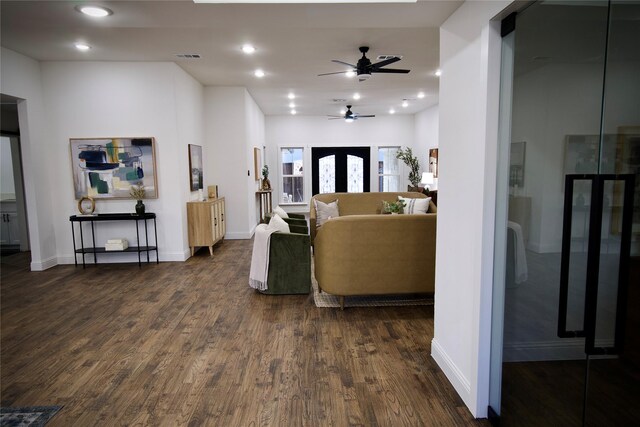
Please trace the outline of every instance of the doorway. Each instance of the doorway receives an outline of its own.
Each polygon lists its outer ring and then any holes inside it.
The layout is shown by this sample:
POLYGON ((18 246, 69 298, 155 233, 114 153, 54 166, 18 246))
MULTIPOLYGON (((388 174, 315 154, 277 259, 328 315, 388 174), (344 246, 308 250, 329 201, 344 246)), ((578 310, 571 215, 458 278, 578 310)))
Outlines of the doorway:
POLYGON ((640 302, 640 107, 640 55, 636 46, 640 36, 640 3, 615 1, 570 2, 546 0, 533 3, 503 23, 503 46, 500 154, 497 203, 490 412, 503 425, 564 425, 632 425, 640 420, 640 319, 636 307, 640 302))
POLYGON ((324 193, 347 192, 370 192, 370 147, 312 147, 312 195, 324 193))
POLYGON ((1 216, 0 229, 0 253, 3 257, 17 253, 29 251, 29 241, 23 180, 18 118, 17 99, 2 94, 0 108, 1 118, 0 141, 0 212, 1 216))

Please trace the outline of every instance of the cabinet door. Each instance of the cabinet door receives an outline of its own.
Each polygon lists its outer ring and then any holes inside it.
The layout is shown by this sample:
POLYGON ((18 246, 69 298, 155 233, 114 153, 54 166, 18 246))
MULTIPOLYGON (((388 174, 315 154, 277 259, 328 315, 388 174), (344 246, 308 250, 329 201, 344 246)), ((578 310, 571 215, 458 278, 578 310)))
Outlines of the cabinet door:
POLYGON ((9 244, 16 245, 20 245, 20 231, 18 219, 18 214, 15 212, 6 213, 8 229, 9 244))
POLYGON ((225 236, 226 232, 226 228, 225 209, 225 201, 223 198, 220 202, 221 220, 221 236, 219 237, 223 238, 225 236))
POLYGON ((210 207, 211 219, 211 231, 213 243, 215 243, 218 239, 218 228, 217 209, 217 205, 216 203, 212 203, 210 207))
POLYGON ((11 243, 10 228, 9 222, 7 222, 7 215, 9 214, 3 213, 1 215, 2 222, 1 220, 0 225, 0 244, 7 245, 11 243))

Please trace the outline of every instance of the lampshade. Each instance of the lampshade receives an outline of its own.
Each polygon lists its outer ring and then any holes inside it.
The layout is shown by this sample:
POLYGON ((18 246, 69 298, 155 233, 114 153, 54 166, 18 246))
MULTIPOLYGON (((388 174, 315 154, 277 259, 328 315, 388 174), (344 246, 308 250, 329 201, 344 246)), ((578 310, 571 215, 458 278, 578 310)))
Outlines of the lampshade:
POLYGON ((434 182, 434 177, 433 173, 425 172, 423 172, 422 175, 421 183, 424 184, 433 184, 434 182))

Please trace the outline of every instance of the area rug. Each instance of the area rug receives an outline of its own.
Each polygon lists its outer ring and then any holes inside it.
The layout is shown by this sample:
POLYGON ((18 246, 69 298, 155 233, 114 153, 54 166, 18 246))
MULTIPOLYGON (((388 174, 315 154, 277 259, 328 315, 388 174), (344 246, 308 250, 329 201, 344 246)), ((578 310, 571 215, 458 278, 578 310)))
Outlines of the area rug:
POLYGON ((63 406, 35 406, 33 407, 20 407, 16 408, 8 407, 4 407, 0 408, 0 427, 37 427, 44 426, 63 406))
MULTIPOLYGON (((423 295, 408 294, 406 295, 384 295, 362 296, 346 296, 344 304, 345 307, 364 307, 387 306, 405 306, 428 305, 434 305, 434 298, 423 295)), ((328 294, 324 292, 319 292, 319 288, 314 274, 312 262, 312 282, 314 302, 317 307, 323 308, 327 307, 331 308, 340 307, 339 297, 334 295, 328 294)))

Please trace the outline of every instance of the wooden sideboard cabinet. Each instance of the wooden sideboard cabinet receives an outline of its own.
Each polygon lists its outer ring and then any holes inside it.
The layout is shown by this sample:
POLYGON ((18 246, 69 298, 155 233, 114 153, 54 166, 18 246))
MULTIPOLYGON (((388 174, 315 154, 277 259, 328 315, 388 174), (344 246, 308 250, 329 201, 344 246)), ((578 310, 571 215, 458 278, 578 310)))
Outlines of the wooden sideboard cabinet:
POLYGON ((220 198, 211 200, 188 202, 187 207, 188 231, 189 245, 191 249, 191 256, 193 256, 197 247, 208 246, 211 257, 213 254, 213 247, 216 243, 224 238, 226 232, 225 211, 225 202, 224 198, 220 198))

